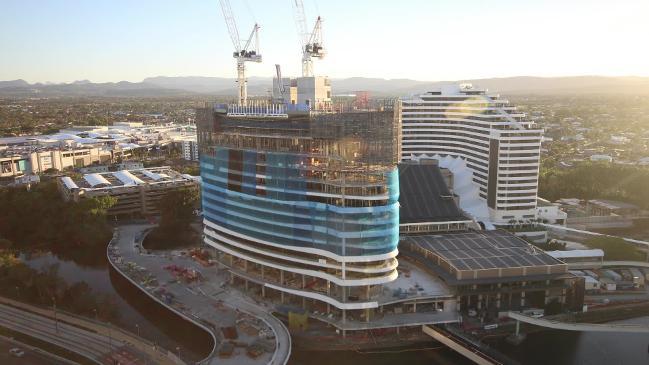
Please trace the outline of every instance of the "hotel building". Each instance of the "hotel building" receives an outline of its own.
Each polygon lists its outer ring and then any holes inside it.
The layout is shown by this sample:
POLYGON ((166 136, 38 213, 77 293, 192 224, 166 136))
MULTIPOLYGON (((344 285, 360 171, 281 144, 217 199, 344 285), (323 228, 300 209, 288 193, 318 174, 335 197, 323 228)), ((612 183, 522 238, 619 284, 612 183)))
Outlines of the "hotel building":
MULTIPOLYGON (((437 90, 404 99, 402 103, 402 160, 437 159, 444 163, 455 165, 451 159, 458 159, 467 168, 477 192, 474 197, 487 208, 467 211, 475 220, 504 224, 514 220, 535 219, 542 131, 507 101, 467 84, 444 86, 437 90)), ((460 195, 460 199, 469 199, 460 195)))

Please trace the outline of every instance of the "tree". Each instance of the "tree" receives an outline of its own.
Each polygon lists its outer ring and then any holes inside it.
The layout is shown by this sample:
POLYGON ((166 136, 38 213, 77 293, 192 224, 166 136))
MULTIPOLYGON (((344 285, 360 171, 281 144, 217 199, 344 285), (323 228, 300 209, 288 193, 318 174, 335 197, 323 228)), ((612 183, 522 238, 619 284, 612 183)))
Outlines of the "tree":
POLYGON ((0 251, 9 250, 13 246, 13 242, 8 239, 4 238, 0 238, 0 251))
POLYGON ((159 206, 161 218, 160 221, 160 229, 167 232, 178 232, 187 230, 195 217, 194 212, 199 197, 197 188, 184 188, 170 191, 161 199, 159 206))

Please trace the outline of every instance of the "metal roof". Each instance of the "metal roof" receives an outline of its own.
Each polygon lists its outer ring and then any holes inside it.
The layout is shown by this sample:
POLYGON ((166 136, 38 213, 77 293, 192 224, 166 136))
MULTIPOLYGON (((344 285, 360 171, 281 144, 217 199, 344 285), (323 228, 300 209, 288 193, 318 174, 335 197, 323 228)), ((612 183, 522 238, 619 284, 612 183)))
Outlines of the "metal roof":
POLYGON ((116 172, 112 173, 113 176, 119 180, 125 185, 135 185, 144 184, 144 181, 129 172, 129 171, 125 170, 121 170, 116 172))
POLYGON ((512 234, 504 231, 471 231, 459 233, 450 233, 434 235, 410 236, 407 239, 421 247, 437 254, 458 270, 476 270, 500 268, 508 268, 550 265, 562 265, 563 263, 512 234))
POLYGON ((164 178, 169 178, 169 175, 161 173, 157 173, 144 169, 143 170, 139 170, 141 173, 155 181, 157 181, 164 178))
POLYGON ((419 223, 428 222, 461 221, 469 220, 458 207, 447 185, 438 165, 434 164, 423 164, 403 163, 398 165, 400 193, 399 201, 400 205, 400 223, 419 223))
POLYGON ((604 251, 600 249, 591 249, 587 250, 578 250, 556 251, 547 251, 546 253, 551 256, 558 259, 567 258, 577 258, 604 257, 604 251))
POLYGON ((87 183, 92 187, 94 187, 100 185, 112 185, 110 182, 101 175, 96 173, 92 173, 94 174, 88 174, 84 175, 84 178, 87 183))
POLYGON ((65 185, 68 189, 72 190, 73 189, 77 189, 79 188, 77 184, 69 177, 67 176, 65 176, 61 178, 61 180, 65 185))

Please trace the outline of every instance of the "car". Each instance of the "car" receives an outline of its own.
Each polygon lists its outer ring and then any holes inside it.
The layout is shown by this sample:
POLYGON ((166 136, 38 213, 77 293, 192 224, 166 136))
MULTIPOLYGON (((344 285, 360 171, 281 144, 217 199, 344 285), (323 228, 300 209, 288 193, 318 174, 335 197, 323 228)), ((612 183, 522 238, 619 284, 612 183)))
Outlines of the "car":
POLYGON ((9 353, 13 356, 21 358, 22 357, 26 354, 25 353, 22 349, 18 348, 13 348, 9 350, 9 353))

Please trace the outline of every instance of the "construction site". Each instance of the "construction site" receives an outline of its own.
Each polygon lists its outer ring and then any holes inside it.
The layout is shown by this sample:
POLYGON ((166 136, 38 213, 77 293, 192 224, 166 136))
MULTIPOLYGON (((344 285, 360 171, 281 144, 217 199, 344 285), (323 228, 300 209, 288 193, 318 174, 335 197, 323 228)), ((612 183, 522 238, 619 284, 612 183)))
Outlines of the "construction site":
MULTIPOLYGON (((259 24, 255 24, 247 41, 241 42, 229 1, 220 1, 235 49, 238 97, 230 104, 207 103, 196 111, 201 170, 204 244, 219 272, 229 275, 229 284, 286 322, 298 346, 335 348, 401 346, 431 339, 421 326, 457 323, 466 314, 486 319, 507 308, 527 308, 557 300, 562 306, 569 302, 570 276, 566 265, 505 231, 487 230, 460 208, 459 196, 453 192, 453 171, 426 159, 401 164, 401 100, 370 102, 367 94, 360 93, 360 100, 344 106, 333 103, 330 79, 314 74, 313 59, 322 59, 326 54, 322 37, 322 20, 319 16, 309 32, 301 0, 293 2, 301 50, 302 76, 285 78, 276 64, 271 96, 248 98, 245 63, 262 61, 259 45, 259 24)), ((193 274, 171 267, 167 268, 186 280, 193 274)))

